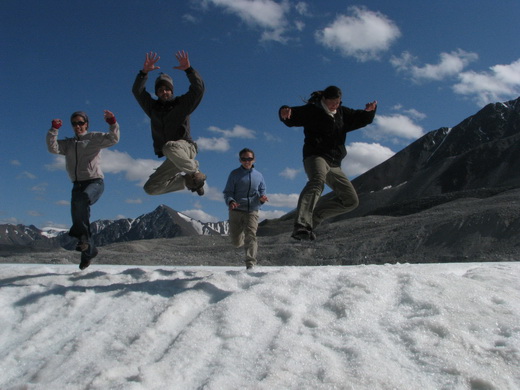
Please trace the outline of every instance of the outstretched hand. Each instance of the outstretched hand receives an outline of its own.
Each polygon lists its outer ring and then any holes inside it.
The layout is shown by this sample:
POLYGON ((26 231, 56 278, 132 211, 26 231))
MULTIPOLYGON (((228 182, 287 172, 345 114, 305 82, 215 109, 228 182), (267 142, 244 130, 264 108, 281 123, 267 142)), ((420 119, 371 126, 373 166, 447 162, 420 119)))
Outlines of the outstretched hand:
POLYGON ((142 71, 145 73, 158 69, 160 69, 160 67, 154 65, 159 61, 160 57, 157 53, 151 52, 147 53, 146 52, 146 56, 142 71))
POLYGON ((184 71, 191 67, 190 63, 188 53, 183 50, 182 51, 178 51, 175 55, 177 59, 179 62, 179 66, 174 67, 174 69, 178 69, 184 71))
POLYGON ((108 110, 104 110, 104 118, 107 123, 111 125, 116 123, 116 119, 114 114, 110 111, 108 110))
POLYGON ((289 107, 284 107, 280 109, 280 116, 282 120, 287 120, 291 118, 292 112, 291 108, 289 107))
POLYGON ((365 111, 372 111, 376 110, 377 106, 377 101, 372 101, 374 102, 367 103, 365 107, 365 111))

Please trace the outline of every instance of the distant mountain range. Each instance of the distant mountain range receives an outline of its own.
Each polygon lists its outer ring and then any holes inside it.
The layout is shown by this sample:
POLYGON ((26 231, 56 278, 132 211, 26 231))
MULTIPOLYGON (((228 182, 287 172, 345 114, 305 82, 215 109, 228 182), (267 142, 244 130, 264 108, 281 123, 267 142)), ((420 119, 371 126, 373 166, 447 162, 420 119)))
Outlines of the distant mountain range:
MULTIPOLYGON (((92 237, 97 246, 103 246, 112 243, 157 238, 168 238, 205 235, 226 235, 228 231, 228 221, 203 223, 178 212, 167 206, 161 204, 152 212, 133 219, 105 220, 97 220, 91 224, 92 237)), ((68 231, 48 229, 41 230, 34 226, 14 225, 0 225, 0 249, 9 249, 13 246, 21 246, 34 250, 55 248, 60 246, 66 249, 73 249, 77 241, 68 235, 68 231)))
MULTIPOLYGON (((459 198, 486 198, 510 189, 520 188, 520 98, 506 102, 490 104, 452 128, 445 127, 429 132, 387 160, 353 180, 360 199, 360 206, 352 212, 338 217, 331 222, 374 215, 395 216, 410 215, 459 198)), ((147 239, 210 235, 224 235, 228 233, 228 221, 213 223, 201 223, 162 204, 151 213, 145 214, 135 219, 101 220, 92 223, 93 238, 98 247, 113 243, 147 239)), ((41 230, 34 226, 12 225, 0 225, 0 249, 22 248, 27 250, 50 249, 60 247, 72 249, 76 242, 63 231, 41 230)), ((291 212, 276 220, 263 221, 259 230, 259 236, 274 235, 286 231, 295 214, 291 212)))

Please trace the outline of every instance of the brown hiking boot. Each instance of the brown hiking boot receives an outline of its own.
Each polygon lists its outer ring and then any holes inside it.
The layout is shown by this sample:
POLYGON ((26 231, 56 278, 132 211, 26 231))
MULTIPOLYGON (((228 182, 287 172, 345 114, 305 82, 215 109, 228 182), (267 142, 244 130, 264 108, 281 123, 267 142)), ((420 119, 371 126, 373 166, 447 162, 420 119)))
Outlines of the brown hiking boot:
POLYGON ((201 196, 205 193, 203 187, 205 183, 206 177, 206 175, 200 172, 196 172, 192 174, 187 174, 184 176, 185 180, 186 187, 193 192, 197 192, 198 195, 201 196))

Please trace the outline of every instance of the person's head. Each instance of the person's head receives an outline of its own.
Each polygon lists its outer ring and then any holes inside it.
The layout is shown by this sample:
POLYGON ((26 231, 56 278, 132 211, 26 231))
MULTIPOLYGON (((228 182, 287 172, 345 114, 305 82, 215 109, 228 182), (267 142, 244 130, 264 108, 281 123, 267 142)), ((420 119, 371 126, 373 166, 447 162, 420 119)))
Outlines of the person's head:
POLYGON ((75 111, 71 116, 71 124, 76 135, 79 136, 86 134, 88 130, 89 125, 89 121, 88 117, 86 113, 82 111, 75 111))
POLYGON ((255 160, 255 156, 254 151, 248 148, 243 148, 239 153, 239 160, 243 168, 247 169, 251 169, 254 165, 255 160))
POLYGON ((160 100, 164 102, 173 99, 173 81, 171 77, 165 73, 161 73, 158 77, 155 82, 155 94, 160 100))
POLYGON ((342 93, 341 89, 335 86, 330 86, 322 91, 322 100, 325 105, 330 111, 334 111, 341 105, 342 101, 342 93))

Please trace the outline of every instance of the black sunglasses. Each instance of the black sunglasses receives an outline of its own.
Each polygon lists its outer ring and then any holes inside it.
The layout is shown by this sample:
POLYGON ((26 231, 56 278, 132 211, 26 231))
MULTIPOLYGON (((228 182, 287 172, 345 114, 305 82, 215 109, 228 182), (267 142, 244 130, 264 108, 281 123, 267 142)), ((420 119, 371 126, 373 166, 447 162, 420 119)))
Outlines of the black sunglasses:
POLYGON ((250 157, 241 157, 240 160, 244 162, 249 162, 254 160, 254 158, 250 157))
POLYGON ((71 122, 73 127, 78 126, 82 126, 86 124, 87 123, 83 121, 80 121, 76 122, 71 122))

